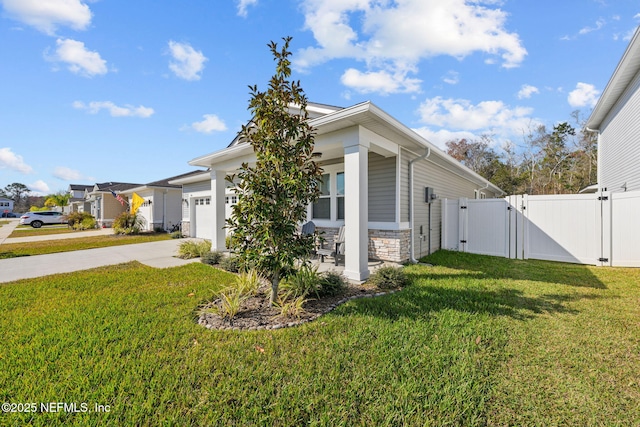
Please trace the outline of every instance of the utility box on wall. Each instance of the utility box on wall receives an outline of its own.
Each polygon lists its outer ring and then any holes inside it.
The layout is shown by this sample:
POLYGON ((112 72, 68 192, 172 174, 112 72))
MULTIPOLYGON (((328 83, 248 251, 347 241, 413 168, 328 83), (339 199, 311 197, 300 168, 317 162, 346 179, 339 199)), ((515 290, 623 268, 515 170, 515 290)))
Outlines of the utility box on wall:
POLYGON ((434 189, 431 187, 425 187, 425 203, 431 203, 437 197, 434 192, 434 189))

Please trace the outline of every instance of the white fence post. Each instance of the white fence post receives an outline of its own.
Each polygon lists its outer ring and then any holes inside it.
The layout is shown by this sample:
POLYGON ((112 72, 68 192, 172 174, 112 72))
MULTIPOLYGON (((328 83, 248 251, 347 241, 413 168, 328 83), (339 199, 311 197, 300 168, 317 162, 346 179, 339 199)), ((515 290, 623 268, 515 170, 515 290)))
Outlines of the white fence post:
POLYGON ((468 198, 459 198, 458 213, 459 222, 458 233, 458 250, 462 252, 467 252, 467 244, 468 211, 468 198))

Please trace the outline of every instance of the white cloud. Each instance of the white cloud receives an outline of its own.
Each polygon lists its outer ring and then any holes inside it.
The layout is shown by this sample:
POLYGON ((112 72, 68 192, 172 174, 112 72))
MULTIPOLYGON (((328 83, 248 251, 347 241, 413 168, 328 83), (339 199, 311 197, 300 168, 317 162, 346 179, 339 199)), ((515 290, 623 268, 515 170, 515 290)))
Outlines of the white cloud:
POLYGON ((27 185, 27 187, 37 195, 45 195, 49 193, 50 193, 50 188, 48 184, 41 180, 38 180, 33 183, 27 185))
POLYGON ((250 6, 255 6, 258 2, 258 0, 239 0, 238 3, 238 15, 242 17, 246 17, 247 15, 247 8, 250 6))
POLYGON ((425 127, 420 128, 413 128, 414 131, 444 151, 448 150, 445 143, 451 140, 457 140, 461 139, 474 140, 479 136, 469 131, 451 131, 443 129, 435 131, 425 127))
POLYGON ((67 167, 56 167, 52 174, 55 177, 65 181, 94 181, 94 178, 86 176, 76 170, 71 169, 67 167))
POLYGON ((220 118, 213 114, 207 114, 203 116, 203 120, 199 122, 195 122, 188 126, 184 126, 181 130, 191 129, 202 133, 209 134, 215 131, 223 131, 227 130, 227 126, 220 118))
POLYGON ((446 75, 442 77, 442 80, 446 83, 452 85, 458 84, 459 82, 459 73, 451 70, 452 71, 448 71, 446 75))
POLYGON ((538 94, 540 90, 536 87, 531 85, 526 84, 522 86, 520 90, 517 94, 518 99, 526 99, 530 98, 533 94, 538 94))
POLYGON ((392 93, 407 93, 419 91, 421 80, 412 78, 407 78, 405 73, 396 73, 392 74, 388 71, 364 72, 364 73, 350 67, 341 77, 341 82, 346 86, 360 93, 367 93, 376 92, 384 95, 392 93))
POLYGON ((193 47, 186 43, 182 43, 171 41, 169 41, 169 45, 170 53, 173 59, 169 64, 169 68, 174 72, 177 77, 187 80, 199 80, 201 77, 201 73, 204 68, 204 63, 208 60, 201 51, 196 51, 193 47))
POLYGON ((605 24, 606 23, 604 19, 600 18, 596 22, 594 27, 590 27, 588 26, 583 28, 579 30, 579 35, 583 35, 587 34, 591 32, 600 30, 605 24))
POLYGON ((570 106, 575 107, 587 107, 585 106, 593 107, 595 106, 600 95, 600 91, 597 90, 594 85, 589 84, 585 83, 579 82, 574 90, 570 92, 567 99, 570 106))
POLYGON ((96 75, 102 75, 107 73, 106 61, 101 58, 98 52, 87 50, 83 42, 70 39, 58 39, 56 42, 57 47, 54 56, 45 55, 46 59, 55 62, 62 62, 67 64, 67 68, 72 72, 87 77, 92 77, 96 75))
POLYGON ((417 65, 422 59, 442 55, 462 58, 476 52, 501 57, 503 67, 508 68, 518 66, 527 54, 517 34, 508 32, 505 28, 507 13, 498 8, 490 8, 493 2, 454 0, 406 0, 399 2, 372 0, 307 0, 303 6, 306 28, 313 33, 317 46, 299 50, 294 60, 296 67, 303 70, 336 58, 348 58, 364 61, 368 72, 361 72, 362 76, 381 71, 389 75, 406 75, 417 70, 417 65))
POLYGON ((113 117, 136 117, 147 118, 154 114, 154 109, 152 108, 141 106, 135 107, 130 105, 118 106, 110 101, 93 101, 88 104, 80 101, 75 101, 72 106, 77 109, 86 110, 92 114, 96 114, 103 109, 108 110, 110 115, 113 117))
POLYGON ((4 8, 8 15, 17 20, 33 27, 49 35, 54 35, 58 26, 66 26, 76 30, 83 30, 87 28, 91 21, 92 15, 88 6, 81 0, 0 0, 4 8))
POLYGON ((0 148, 0 169, 10 169, 26 174, 32 173, 33 171, 32 167, 28 165, 24 162, 23 157, 19 155, 14 153, 9 147, 0 148))
MULTIPOLYGON (((444 128, 451 132, 471 132, 476 135, 487 134, 495 135, 497 140, 510 138, 521 135, 523 131, 540 122, 531 116, 533 109, 525 107, 516 107, 512 108, 506 105, 501 101, 483 101, 473 105, 469 100, 459 99, 444 99, 440 97, 424 100, 418 111, 422 123, 439 128, 444 128)), ((421 132, 427 132, 423 128, 421 132)), ((437 134, 442 135, 442 131, 437 134)))

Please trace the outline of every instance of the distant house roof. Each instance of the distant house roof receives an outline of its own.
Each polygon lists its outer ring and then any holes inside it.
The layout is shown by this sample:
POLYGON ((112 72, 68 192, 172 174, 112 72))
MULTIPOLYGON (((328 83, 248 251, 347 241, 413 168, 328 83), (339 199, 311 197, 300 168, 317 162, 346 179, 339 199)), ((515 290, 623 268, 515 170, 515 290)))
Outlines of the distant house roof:
POLYGON ((128 183, 114 182, 108 182, 106 183, 96 183, 93 187, 93 191, 100 191, 105 192, 112 191, 116 192, 117 191, 124 191, 132 188, 141 186, 141 184, 128 183))
POLYGON ((146 186, 151 187, 173 187, 178 188, 181 186, 176 184, 171 184, 170 181, 176 180, 189 177, 193 175, 201 174, 204 170, 196 170, 192 171, 178 175, 160 180, 156 181, 146 184, 146 186))
POLYGON ((70 184, 69 187, 70 190, 77 191, 81 191, 90 190, 95 186, 93 185, 84 185, 74 184, 70 184))
POLYGON ((640 70, 640 29, 636 29, 631 41, 618 64, 614 72, 587 121, 587 127, 593 129, 599 129, 602 123, 611 110, 625 91, 631 82, 640 70))
POLYGON ((7 198, 1 197, 0 196, 0 201, 4 201, 13 202, 13 200, 7 198))
POLYGON ((137 191, 142 191, 143 189, 156 188, 171 188, 180 189, 182 184, 178 184, 171 182, 175 180, 187 179, 190 177, 201 174, 207 171, 199 170, 192 171, 175 176, 152 182, 142 185, 138 185, 134 187, 129 188, 123 191, 130 193, 137 191))

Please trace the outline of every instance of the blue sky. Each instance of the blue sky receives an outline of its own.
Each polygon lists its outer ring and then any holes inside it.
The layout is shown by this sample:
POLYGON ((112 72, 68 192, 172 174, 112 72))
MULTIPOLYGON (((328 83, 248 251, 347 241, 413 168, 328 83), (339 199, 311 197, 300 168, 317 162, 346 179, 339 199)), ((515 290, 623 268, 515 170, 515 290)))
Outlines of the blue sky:
POLYGON ((537 0, 213 0, 0 0, 0 188, 15 181, 26 184, 37 194, 66 190, 68 185, 112 181, 146 183, 193 170, 187 163, 192 158, 224 148, 248 119, 248 84, 264 89, 275 67, 266 43, 292 35, 294 78, 299 79, 310 101, 345 107, 369 100, 440 147, 451 138, 491 134, 498 145, 508 140, 520 145, 523 133, 533 126, 571 120, 571 112, 579 109, 586 119, 620 59, 640 19, 640 4, 635 0, 537 0))

